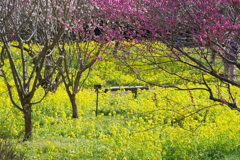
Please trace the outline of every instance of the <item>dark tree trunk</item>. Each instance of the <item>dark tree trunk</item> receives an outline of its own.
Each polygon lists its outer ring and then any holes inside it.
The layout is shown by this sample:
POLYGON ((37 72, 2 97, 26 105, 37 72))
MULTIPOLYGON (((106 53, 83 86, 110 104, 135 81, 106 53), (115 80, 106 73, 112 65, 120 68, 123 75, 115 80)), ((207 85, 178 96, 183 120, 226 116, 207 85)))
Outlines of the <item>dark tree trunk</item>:
POLYGON ((24 115, 25 131, 24 140, 26 140, 32 138, 33 134, 32 131, 33 127, 32 120, 32 105, 30 104, 26 104, 24 107, 24 112, 23 110, 24 115))
POLYGON ((78 110, 76 100, 76 95, 75 94, 71 94, 70 99, 72 106, 72 118, 79 118, 78 114, 78 110))

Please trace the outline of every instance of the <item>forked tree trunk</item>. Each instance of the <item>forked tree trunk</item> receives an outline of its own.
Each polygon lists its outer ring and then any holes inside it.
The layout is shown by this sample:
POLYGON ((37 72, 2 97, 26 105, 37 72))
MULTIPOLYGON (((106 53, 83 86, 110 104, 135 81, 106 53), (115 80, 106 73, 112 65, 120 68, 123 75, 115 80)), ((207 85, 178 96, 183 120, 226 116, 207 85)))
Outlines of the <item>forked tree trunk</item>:
POLYGON ((33 134, 32 131, 33 127, 32 120, 32 106, 31 104, 27 104, 23 107, 24 109, 23 113, 24 115, 24 119, 25 131, 24 140, 26 140, 32 138, 33 134))
POLYGON ((70 98, 69 96, 72 106, 72 118, 79 118, 78 114, 78 110, 76 100, 76 96, 74 93, 70 95, 70 98))

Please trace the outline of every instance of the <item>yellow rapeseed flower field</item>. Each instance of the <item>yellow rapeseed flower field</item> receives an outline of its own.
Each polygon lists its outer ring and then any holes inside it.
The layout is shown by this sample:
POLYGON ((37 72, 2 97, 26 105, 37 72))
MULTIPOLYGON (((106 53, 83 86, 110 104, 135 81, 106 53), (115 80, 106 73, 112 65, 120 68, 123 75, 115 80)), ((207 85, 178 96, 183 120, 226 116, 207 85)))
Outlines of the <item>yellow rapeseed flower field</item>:
MULTIPOLYGON (((138 95, 135 99, 131 92, 127 93, 120 91, 115 94, 109 92, 105 93, 100 91, 99 98, 99 115, 95 117, 96 99, 96 94, 92 88, 94 84, 101 84, 104 86, 110 86, 114 84, 120 84, 125 85, 133 83, 139 85, 147 85, 137 80, 127 71, 120 70, 118 65, 111 61, 100 61, 93 69, 89 77, 84 86, 77 95, 77 100, 80 118, 76 119, 71 119, 71 105, 68 97, 63 85, 59 86, 58 90, 54 93, 49 93, 47 97, 40 103, 33 106, 33 116, 34 136, 31 140, 19 143, 24 135, 24 131, 23 114, 12 105, 5 86, 2 79, 0 79, 0 99, 2 103, 0 105, 0 142, 4 139, 13 139, 17 144, 17 150, 25 152, 26 159, 37 159, 41 160, 58 159, 70 160, 75 159, 124 159, 128 160, 133 159, 154 159, 158 160, 175 159, 235 159, 240 156, 240 129, 239 112, 231 110, 225 105, 212 102, 208 98, 209 96, 207 92, 198 90, 189 92, 176 90, 170 88, 158 87, 154 87, 147 91, 138 91, 138 95)), ((162 72, 155 76, 148 78, 153 81, 161 77, 166 77, 162 72)), ((200 87, 195 84, 180 84, 181 85, 191 87, 200 87)), ((41 88, 39 88, 36 99, 42 94, 41 88)), ((234 89, 237 94, 240 90, 238 87, 234 89)), ((17 93, 13 92, 15 97, 17 98, 17 93)))

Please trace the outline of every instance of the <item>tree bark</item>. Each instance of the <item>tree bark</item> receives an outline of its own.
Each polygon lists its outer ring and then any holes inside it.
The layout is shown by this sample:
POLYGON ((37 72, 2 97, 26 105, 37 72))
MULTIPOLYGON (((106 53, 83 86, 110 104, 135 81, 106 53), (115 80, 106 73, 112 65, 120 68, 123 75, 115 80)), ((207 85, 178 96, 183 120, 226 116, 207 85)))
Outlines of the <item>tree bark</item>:
POLYGON ((76 100, 76 95, 74 93, 70 96, 70 100, 72 105, 72 118, 79 118, 78 114, 78 110, 76 100))
POLYGON ((33 137, 32 128, 33 130, 32 117, 32 105, 30 104, 26 104, 24 107, 24 112, 23 110, 24 116, 25 131, 24 140, 25 140, 29 139, 33 137))

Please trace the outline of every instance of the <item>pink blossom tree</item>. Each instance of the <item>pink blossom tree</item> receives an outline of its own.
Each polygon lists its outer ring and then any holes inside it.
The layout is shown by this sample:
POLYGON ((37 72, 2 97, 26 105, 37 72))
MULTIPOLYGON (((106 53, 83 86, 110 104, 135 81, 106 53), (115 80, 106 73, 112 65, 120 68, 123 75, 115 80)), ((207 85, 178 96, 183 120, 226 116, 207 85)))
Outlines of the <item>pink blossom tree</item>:
POLYGON ((0 39, 1 43, 0 50, 0 75, 4 80, 8 90, 9 96, 13 105, 23 113, 24 117, 25 134, 24 139, 32 138, 33 134, 32 109, 33 105, 39 103, 45 98, 49 91, 54 92, 57 88, 58 84, 63 81, 72 104, 73 118, 78 118, 78 113, 76 101, 76 95, 87 78, 82 76, 83 72, 90 70, 96 61, 101 58, 99 53, 103 50, 103 45, 106 41, 100 34, 96 34, 97 30, 101 32, 99 20, 92 12, 94 6, 87 0, 30 0, 7 0, 0 2, 0 39), (93 40, 99 42, 91 45, 93 40), (17 92, 17 96, 14 96, 14 92, 17 92), (42 91, 40 97, 38 94, 42 91))
POLYGON ((58 18, 61 24, 66 27, 64 35, 58 45, 59 54, 62 59, 62 63, 57 68, 62 80, 71 103, 72 109, 72 118, 79 118, 78 110, 78 106, 76 96, 83 86, 90 73, 92 68, 97 61, 103 59, 102 54, 106 48, 106 39, 102 33, 102 29, 101 28, 104 22, 101 18, 93 14, 96 8, 87 0, 84 1, 78 0, 76 1, 68 1, 72 3, 66 4, 70 11, 67 16, 65 13, 64 15, 67 19, 58 18))
POLYGON ((124 25, 113 28, 105 27, 105 33, 111 35, 113 40, 117 41, 113 54, 119 53, 115 50, 124 50, 117 55, 120 61, 130 68, 131 68, 138 78, 151 84, 166 87, 174 87, 180 90, 193 90, 197 89, 208 91, 211 100, 225 104, 234 110, 240 111, 239 104, 237 104, 237 95, 232 88, 240 86, 239 72, 240 66, 237 56, 239 52, 238 46, 240 39, 240 0, 199 0, 201 1, 189 0, 184 1, 178 0, 107 0, 100 1, 92 0, 92 3, 99 8, 98 13, 105 15, 105 19, 114 23, 120 23, 124 25), (155 70, 159 72, 165 73, 170 77, 176 77, 182 80, 182 83, 190 82, 200 85, 196 88, 180 88, 173 81, 170 86, 163 82, 150 82, 144 78, 142 73, 150 70, 155 70), (127 34, 127 39, 135 40, 131 45, 139 50, 134 56, 122 46, 127 44, 123 42, 127 34), (225 91, 221 90, 225 87, 225 91))
MULTIPOLYGON (((52 78, 56 72, 56 65, 49 60, 56 50, 56 46, 59 42, 65 30, 63 25, 61 25, 55 17, 59 14, 58 6, 65 3, 54 4, 52 1, 42 0, 38 1, 18 0, 7 0, 0 2, 1 9, 0 28, 0 38, 2 43, 1 52, 1 76, 3 78, 8 90, 9 96, 13 105, 23 113, 24 117, 25 134, 24 139, 32 138, 33 134, 32 109, 33 105, 41 102, 50 90, 50 86, 52 82, 52 78), (40 96, 36 96, 40 91, 41 86, 45 88, 40 96), (15 91, 18 96, 13 96, 15 91), (2 66, 6 66, 4 70, 2 66), (48 66, 52 66, 50 70, 48 66)), ((55 61, 58 61, 59 57, 55 56, 55 61)))
POLYGON ((32 109, 33 105, 41 102, 45 97, 49 91, 54 91, 59 83, 59 80, 61 76, 59 69, 63 61, 63 56, 60 47, 66 35, 69 35, 69 28, 68 24, 72 24, 71 20, 74 13, 73 14, 71 6, 82 7, 77 5, 83 1, 42 0, 7 0, 0 2, 0 40, 2 45, 0 49, 0 55, 1 59, 0 68, 1 72, 0 73, 4 80, 8 90, 9 96, 13 105, 23 113, 24 117, 25 134, 24 139, 32 138, 33 134, 32 109), (13 92, 17 92, 17 96, 14 96, 13 92), (42 91, 42 95, 37 95, 37 94, 42 91))

